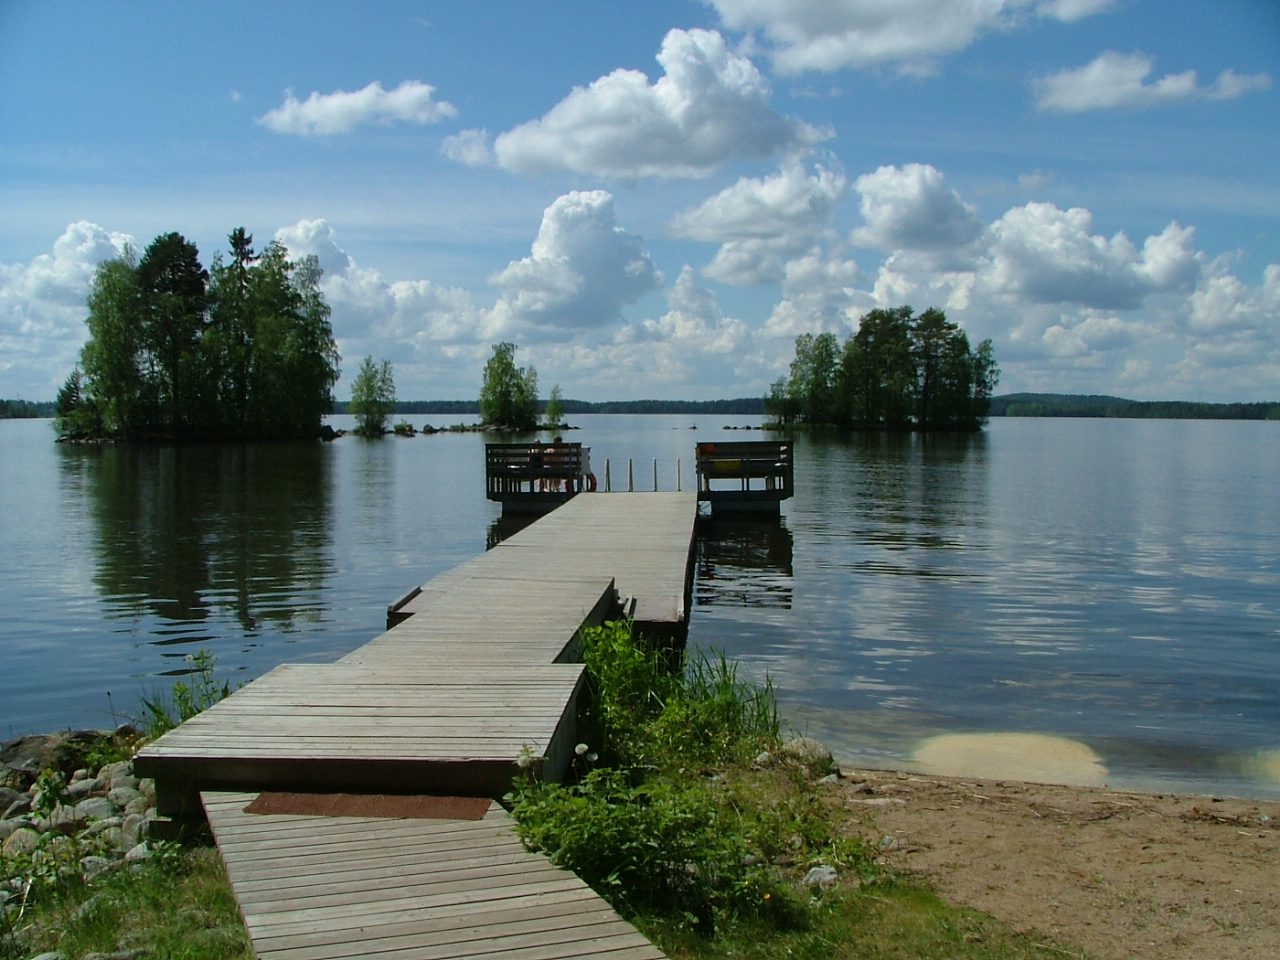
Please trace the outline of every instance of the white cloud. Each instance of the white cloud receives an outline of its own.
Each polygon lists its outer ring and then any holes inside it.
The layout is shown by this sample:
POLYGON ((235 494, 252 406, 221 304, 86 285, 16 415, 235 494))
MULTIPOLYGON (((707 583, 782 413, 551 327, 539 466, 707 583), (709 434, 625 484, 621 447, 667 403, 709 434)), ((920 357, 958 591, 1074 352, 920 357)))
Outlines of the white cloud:
POLYGON ((744 286, 781 282, 785 261, 809 249, 829 228, 833 211, 847 190, 845 175, 817 166, 811 175, 796 161, 768 178, 744 178, 699 205, 675 215, 669 227, 674 236, 723 244, 703 273, 720 282, 744 286))
POLYGON ((475 167, 490 166, 495 162, 491 145, 491 137, 486 129, 468 129, 445 138, 441 146, 441 154, 452 161, 475 167))
POLYGON ((778 71, 795 74, 807 70, 832 71, 848 67, 862 68, 891 63, 908 72, 929 72, 936 56, 963 50, 985 33, 1015 27, 1028 13, 1070 22, 1108 9, 1113 0, 864 0, 830 0, 820 3, 809 0, 705 0, 716 9, 725 25, 736 31, 762 31, 778 71))
POLYGON ((419 124, 430 124, 456 115, 456 110, 449 102, 433 100, 434 87, 416 80, 406 80, 391 91, 384 90, 379 82, 374 82, 357 91, 338 91, 328 94, 312 92, 306 101, 297 100, 291 91, 287 91, 284 103, 258 118, 256 122, 278 133, 306 135, 332 135, 345 133, 362 124, 401 121, 419 124))
POLYGON ((908 164, 903 167, 884 166, 857 179, 855 187, 861 196, 861 211, 865 224, 853 232, 851 239, 859 245, 889 251, 955 252, 973 243, 982 235, 983 227, 976 215, 976 209, 962 200, 957 192, 948 186, 941 172, 928 164, 908 164))
POLYGON ((316 255, 324 272, 320 287, 332 309, 332 322, 339 349, 351 368, 363 354, 372 352, 401 364, 422 367, 440 364, 442 347, 475 345, 486 341, 488 320, 485 312, 474 305, 468 290, 444 287, 425 279, 389 282, 376 269, 361 267, 338 245, 334 229, 323 219, 300 221, 277 231, 274 237, 286 245, 292 257, 316 255))
POLYGON ((769 105, 769 84, 749 60, 730 51, 718 32, 703 30, 672 30, 666 35, 657 58, 665 73, 653 85, 640 71, 620 69, 572 92, 544 116, 499 135, 493 146, 498 166, 523 173, 563 170, 618 177, 703 177, 734 157, 762 159, 787 151, 807 149, 826 136, 807 124, 776 114, 769 105))
POLYGON ((816 249, 787 263, 783 283, 783 297, 774 307, 763 328, 765 337, 792 339, 804 333, 835 332, 843 336, 854 331, 856 318, 874 305, 867 293, 853 287, 863 275, 855 261, 825 255, 816 249))
POLYGON ((1269 89, 1272 81, 1267 74, 1242 76, 1229 69, 1222 72, 1212 86, 1200 87, 1194 70, 1167 75, 1151 83, 1146 82, 1154 69, 1154 58, 1141 53, 1125 54, 1107 50, 1090 63, 1077 69, 1061 71, 1034 81, 1037 109, 1075 113, 1099 109, 1144 108, 1197 99, 1232 99, 1251 91, 1269 89))
POLYGON ((644 249, 642 239, 617 226, 612 194, 601 190, 572 192, 557 199, 546 209, 529 257, 514 261, 490 279, 503 293, 494 310, 496 323, 504 329, 521 327, 571 329, 600 326, 620 320, 622 307, 661 285, 662 275, 644 249))
POLYGON ((1064 211, 1049 203, 1032 203, 1011 209, 992 225, 991 267, 987 279, 994 288, 1031 303, 1073 303, 1104 309, 1136 309, 1148 295, 1185 287, 1196 271, 1195 254, 1190 245, 1194 232, 1172 224, 1158 237, 1149 238, 1140 254, 1122 231, 1109 239, 1092 233, 1092 213, 1081 207, 1064 211))
POLYGON ((86 302, 98 264, 136 246, 131 236, 108 231, 93 222, 81 221, 70 224, 54 243, 51 252, 35 256, 29 263, 0 264, 0 396, 22 396, 29 399, 51 399, 78 359, 78 351, 88 332, 84 324, 86 302))

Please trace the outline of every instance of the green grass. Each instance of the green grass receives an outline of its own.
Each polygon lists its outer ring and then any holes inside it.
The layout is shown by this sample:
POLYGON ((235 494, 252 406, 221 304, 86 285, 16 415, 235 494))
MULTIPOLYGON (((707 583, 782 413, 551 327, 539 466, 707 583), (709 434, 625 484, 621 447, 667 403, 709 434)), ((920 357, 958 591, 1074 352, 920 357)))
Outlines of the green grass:
POLYGON ((252 960, 249 941, 217 851, 210 847, 161 847, 155 856, 136 866, 122 866, 88 883, 74 881, 43 892, 35 901, 27 900, 19 914, 16 903, 9 903, 8 930, 0 923, 0 959, 13 960, 55 950, 72 959, 96 952, 106 954, 137 950, 149 960, 252 960))
POLYGON ((569 784, 549 784, 526 775, 506 798, 526 846, 573 870, 672 957, 743 957, 972 958, 978 960, 1080 956, 1061 946, 1015 934, 990 917, 948 905, 934 893, 890 875, 868 838, 876 833, 844 812, 837 788, 819 781, 826 771, 787 754, 771 684, 744 680, 733 663, 718 654, 682 664, 672 651, 647 644, 625 623, 611 623, 587 632, 583 643, 589 693, 579 717, 588 742, 580 746, 569 784), (835 866, 839 880, 834 888, 807 887, 804 879, 811 866, 835 866))

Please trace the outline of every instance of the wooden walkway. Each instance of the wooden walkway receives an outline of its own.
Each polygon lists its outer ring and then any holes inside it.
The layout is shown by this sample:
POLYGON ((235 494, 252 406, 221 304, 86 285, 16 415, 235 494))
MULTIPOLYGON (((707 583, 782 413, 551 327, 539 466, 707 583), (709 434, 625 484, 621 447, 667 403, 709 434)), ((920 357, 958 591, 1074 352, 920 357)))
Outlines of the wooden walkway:
POLYGON ((697 493, 692 492, 580 495, 493 549, 431 581, 394 609, 398 624, 333 664, 283 664, 143 749, 134 761, 138 774, 156 779, 158 814, 169 817, 209 816, 259 956, 309 960, 355 956, 477 956, 501 951, 503 959, 573 957, 645 958, 661 956, 575 878, 524 852, 499 807, 481 823, 364 817, 268 816, 243 812, 256 791, 502 797, 522 763, 538 763, 546 779, 561 779, 572 760, 582 667, 577 663, 582 629, 623 613, 651 632, 679 633, 687 623, 697 493), (478 855, 468 874, 450 871, 472 846, 471 831, 478 851, 491 841, 505 853, 478 855), (424 854, 444 835, 458 840, 440 860, 424 854), (568 901, 542 892, 551 891, 575 890, 568 901), (370 937, 387 939, 377 950, 364 947, 370 937), (478 928, 470 913, 493 913, 478 928))
POLYGON ((255 793, 205 793, 204 805, 259 960, 320 960, 373 957, 383 960, 438 960, 493 956, 495 960, 575 958, 610 960, 661 960, 662 954, 575 876, 524 850, 504 811, 494 803, 480 821, 255 814, 243 812, 255 793))

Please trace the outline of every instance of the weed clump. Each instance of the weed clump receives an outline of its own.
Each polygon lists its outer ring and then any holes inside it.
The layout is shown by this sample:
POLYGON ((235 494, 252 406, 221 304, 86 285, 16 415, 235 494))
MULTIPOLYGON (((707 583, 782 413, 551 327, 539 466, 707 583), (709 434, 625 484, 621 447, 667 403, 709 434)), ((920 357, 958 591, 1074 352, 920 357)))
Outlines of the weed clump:
POLYGON ((589 691, 580 720, 598 750, 580 749, 571 784, 550 784, 525 776, 507 797, 524 843, 576 873, 631 918, 650 916, 706 936, 726 927, 763 926, 777 930, 802 927, 815 900, 799 880, 814 864, 834 865, 861 881, 875 876, 874 856, 861 838, 839 836, 831 824, 836 821, 803 763, 774 759, 763 765, 756 758, 781 756, 780 722, 771 685, 750 683, 724 655, 702 656, 683 665, 675 652, 644 643, 626 622, 611 622, 588 632, 583 641, 589 691))

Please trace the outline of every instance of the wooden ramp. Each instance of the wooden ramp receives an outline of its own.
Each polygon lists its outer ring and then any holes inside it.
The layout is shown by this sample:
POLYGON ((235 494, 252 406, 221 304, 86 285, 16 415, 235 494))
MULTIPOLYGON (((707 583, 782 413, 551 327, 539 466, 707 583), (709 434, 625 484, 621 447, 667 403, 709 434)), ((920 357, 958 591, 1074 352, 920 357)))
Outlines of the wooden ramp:
POLYGON ((662 956, 575 877, 524 851, 500 807, 474 822, 388 817, 245 813, 258 791, 302 791, 323 810, 341 794, 491 798, 503 796, 521 765, 538 764, 545 779, 558 780, 569 769, 576 740, 576 700, 584 675, 578 659, 582 629, 624 612, 645 629, 677 631, 687 622, 697 495, 693 493, 581 495, 486 553, 420 587, 388 612, 397 625, 334 663, 281 665, 144 748, 133 761, 136 773, 156 779, 158 813, 163 817, 208 816, 259 956, 289 960, 490 956, 497 960, 591 957, 644 960, 662 956))
POLYGON ((259 960, 318 960, 377 957, 381 960, 447 960, 474 957, 507 960, 556 960, 560 958, 600 958, 604 960, 661 960, 662 954, 573 874, 524 849, 505 813, 495 804, 477 821, 293 815, 261 815, 244 812, 254 793, 204 793, 203 802, 259 960))

